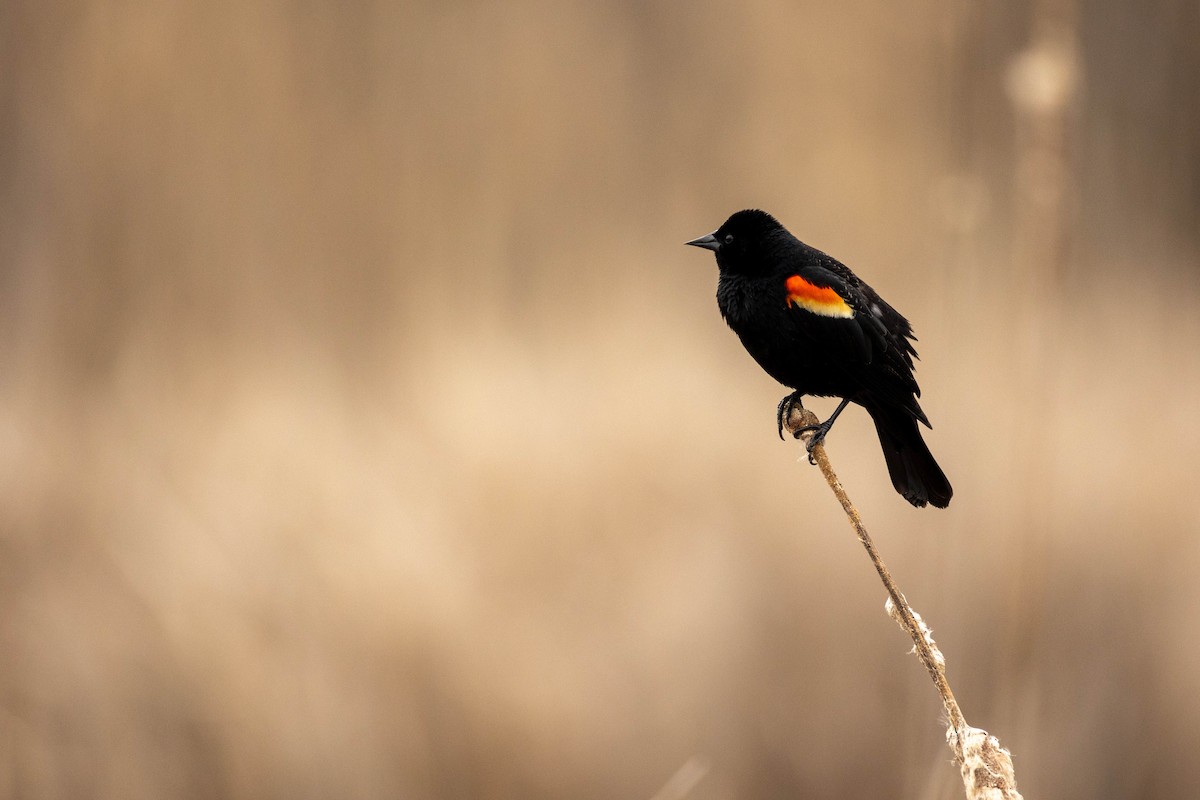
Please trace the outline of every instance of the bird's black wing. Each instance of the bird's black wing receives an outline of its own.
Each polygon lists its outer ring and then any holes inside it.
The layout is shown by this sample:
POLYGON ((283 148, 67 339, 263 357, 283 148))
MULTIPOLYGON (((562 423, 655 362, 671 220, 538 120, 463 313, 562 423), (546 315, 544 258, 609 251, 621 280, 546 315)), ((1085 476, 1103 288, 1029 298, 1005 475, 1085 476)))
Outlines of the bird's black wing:
POLYGON ((910 323, 840 262, 826 256, 801 266, 786 278, 787 299, 793 320, 802 336, 825 350, 830 362, 847 374, 847 378, 870 395, 889 399, 928 425, 927 420, 916 399, 921 394, 913 374, 913 359, 916 355, 910 323))
POLYGON ((857 285, 819 264, 808 263, 800 266, 785 278, 786 299, 794 322, 806 337, 823 344, 829 355, 841 363, 867 365, 875 361, 888 347, 887 330, 880 318, 870 312, 869 301, 857 285))
POLYGON ((875 290, 863 281, 842 263, 822 253, 818 266, 843 280, 853 293, 860 297, 865 308, 884 325, 889 345, 899 351, 910 369, 913 369, 913 359, 918 357, 913 343, 916 339, 909 321, 879 296, 875 290))

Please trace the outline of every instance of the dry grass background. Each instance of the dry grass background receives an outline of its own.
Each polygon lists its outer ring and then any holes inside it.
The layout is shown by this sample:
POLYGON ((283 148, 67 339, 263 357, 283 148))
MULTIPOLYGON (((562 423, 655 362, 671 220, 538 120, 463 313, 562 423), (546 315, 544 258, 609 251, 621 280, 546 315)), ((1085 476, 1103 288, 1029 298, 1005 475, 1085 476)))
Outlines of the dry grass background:
POLYGON ((712 260, 681 245, 744 205, 769 208, 803 238, 847 260, 917 324, 932 445, 957 488, 949 511, 914 511, 893 495, 866 416, 847 414, 829 448, 905 592, 937 630, 964 713, 1012 748, 1025 797, 1196 797, 1200 699, 1200 506, 1196 505, 1200 377, 1200 21, 1195 3, 806 3, 160 3, 9 0, 0 10, 0 796, 27 798, 650 798, 672 778, 695 798, 960 797, 931 692, 821 477, 775 437, 773 412, 782 391, 754 366, 717 316, 712 260), (1074 88, 1056 100, 1054 68, 1075 65, 1074 88))

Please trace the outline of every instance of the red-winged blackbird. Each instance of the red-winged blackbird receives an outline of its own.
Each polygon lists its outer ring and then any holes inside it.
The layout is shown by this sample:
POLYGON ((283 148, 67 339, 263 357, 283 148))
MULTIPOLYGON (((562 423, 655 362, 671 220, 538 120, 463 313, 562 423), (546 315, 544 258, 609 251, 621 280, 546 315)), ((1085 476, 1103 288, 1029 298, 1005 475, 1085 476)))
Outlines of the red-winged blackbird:
POLYGON ((784 418, 803 395, 839 397, 843 400, 827 421, 814 427, 808 451, 823 439, 849 401, 862 405, 874 420, 893 486, 913 506, 947 507, 953 490, 922 438, 917 421, 931 427, 918 402, 920 391, 913 374, 914 338, 910 323, 844 264, 798 240, 770 215, 757 209, 736 212, 715 232, 686 243, 714 251, 720 272, 717 295, 720 312, 754 359, 777 381, 796 390, 781 401, 776 414, 781 438, 784 418))

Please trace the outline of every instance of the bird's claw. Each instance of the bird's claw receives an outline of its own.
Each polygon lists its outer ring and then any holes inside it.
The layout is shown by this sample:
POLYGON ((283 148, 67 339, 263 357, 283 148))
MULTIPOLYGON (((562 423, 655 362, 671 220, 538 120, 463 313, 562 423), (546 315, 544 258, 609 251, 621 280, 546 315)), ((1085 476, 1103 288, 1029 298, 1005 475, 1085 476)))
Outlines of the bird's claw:
MULTIPOLYGON (((779 438, 784 441, 783 431, 785 422, 789 417, 795 405, 801 402, 802 396, 799 392, 794 392, 781 400, 777 408, 777 423, 779 438)), ((799 439, 799 431, 793 431, 793 436, 799 439)))
MULTIPOLYGON (((837 418, 850 402, 849 398, 844 398, 829 418, 825 421, 815 425, 806 425, 790 431, 797 440, 807 431, 813 433, 806 444, 809 463, 816 464, 813 454, 814 448, 822 444, 837 418)), ((801 392, 794 392, 781 400, 777 409, 777 420, 780 438, 783 439, 783 428, 785 419, 789 417, 794 407, 801 402, 802 396, 801 392)))
POLYGON ((804 426, 794 431, 795 438, 799 438, 802 433, 811 431, 813 434, 805 445, 809 463, 814 465, 816 464, 813 451, 816 446, 823 444, 827 434, 832 426, 830 421, 815 425, 804 426))

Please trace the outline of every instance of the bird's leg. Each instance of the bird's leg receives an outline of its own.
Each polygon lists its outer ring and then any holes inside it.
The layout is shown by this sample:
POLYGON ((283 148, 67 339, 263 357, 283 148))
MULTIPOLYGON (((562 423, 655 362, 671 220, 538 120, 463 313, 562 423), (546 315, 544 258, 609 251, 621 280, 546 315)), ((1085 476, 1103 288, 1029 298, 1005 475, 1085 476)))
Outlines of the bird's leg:
POLYGON ((782 399, 778 405, 777 410, 777 419, 778 431, 781 441, 785 441, 783 434, 784 421, 789 417, 792 410, 795 405, 801 403, 803 395, 800 391, 796 391, 782 399))
MULTIPOLYGON (((817 445, 822 444, 826 436, 832 427, 836 419, 849 403, 849 399, 843 399, 838 406, 827 420, 817 425, 804 426, 793 431, 793 435, 798 439, 803 432, 814 431, 813 435, 806 444, 806 450, 809 456, 810 463, 815 463, 811 452, 817 445)), ((784 402, 790 401, 793 396, 789 396, 784 402)), ((790 413, 790 403, 788 409, 790 413)))

